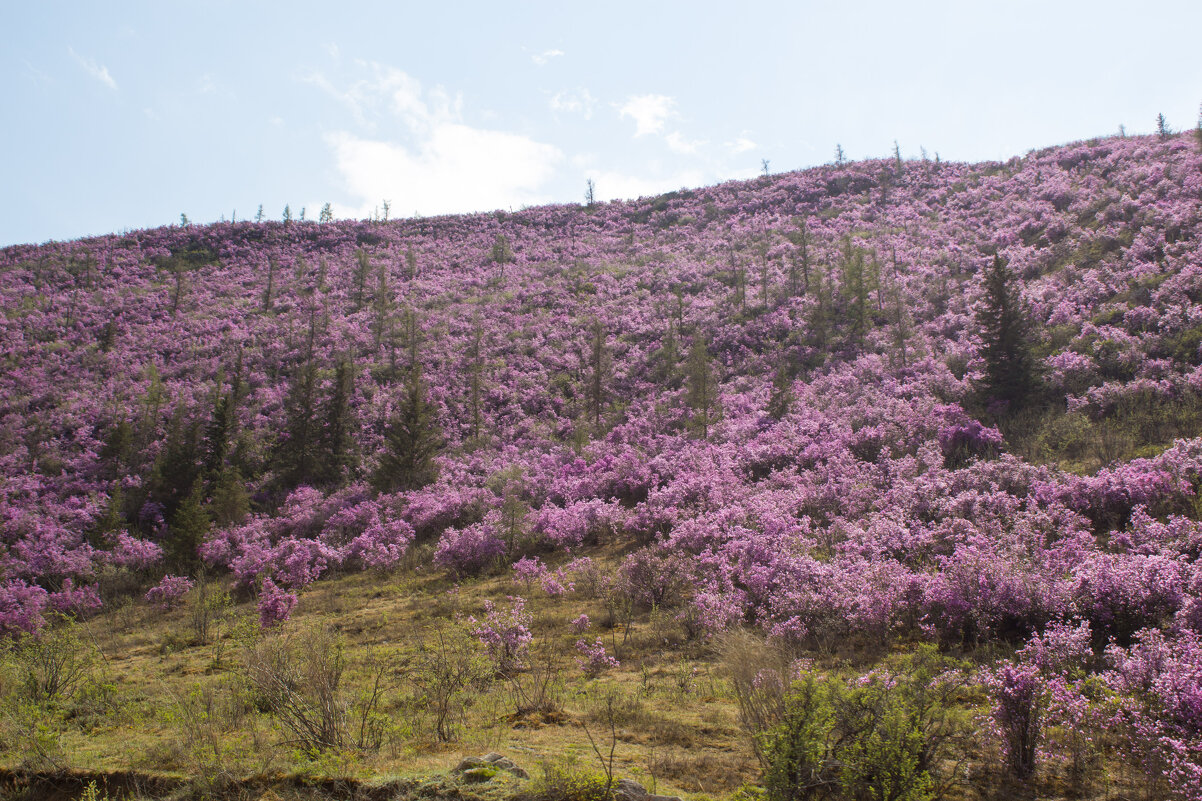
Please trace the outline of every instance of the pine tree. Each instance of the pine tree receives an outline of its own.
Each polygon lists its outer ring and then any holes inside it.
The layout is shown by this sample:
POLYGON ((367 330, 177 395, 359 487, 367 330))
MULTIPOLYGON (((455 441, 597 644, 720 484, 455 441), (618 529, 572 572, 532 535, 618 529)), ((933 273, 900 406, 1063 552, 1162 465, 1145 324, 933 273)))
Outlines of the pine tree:
POLYGON ((845 237, 842 258, 842 282, 841 291, 844 301, 848 304, 847 315, 850 328, 849 337, 856 351, 862 351, 869 325, 868 302, 870 283, 865 264, 865 255, 862 249, 852 246, 850 237, 845 237))
POLYGON ((319 373, 314 353, 317 331, 316 307, 311 307, 307 340, 303 361, 293 369, 289 382, 289 388, 284 404, 286 419, 284 437, 276 446, 273 458, 280 482, 288 489, 314 482, 317 469, 319 425, 317 418, 318 407, 319 373))
POLYGON ((985 403, 1002 402, 1010 409, 1020 408, 1027 401, 1035 386, 1035 369, 1029 341, 1029 328, 1016 279, 998 255, 984 274, 984 297, 976 315, 982 344, 981 354, 985 362, 985 374, 979 389, 985 403))
POLYGON ((387 336, 391 339, 392 315, 394 305, 392 292, 389 283, 387 265, 382 261, 378 266, 376 288, 372 301, 373 316, 372 327, 375 349, 379 349, 387 336))
POLYGON ((411 244, 406 250, 405 256, 407 276, 410 281, 415 280, 418 274, 417 256, 411 244))
POLYGON ((167 562, 180 572, 186 573, 199 564, 199 557, 197 551, 211 528, 212 521, 203 504, 204 498, 203 481, 196 479, 189 494, 171 518, 167 543, 167 562))
POLYGON ((342 358, 335 367, 330 394, 321 408, 315 471, 315 481, 322 485, 341 484, 348 471, 353 469, 355 461, 352 449, 353 420, 351 416, 351 403, 354 393, 354 367, 349 358, 342 358))
POLYGON ((215 525, 222 527, 239 524, 245 520, 250 508, 250 500, 241 474, 237 467, 226 467, 215 482, 210 505, 208 510, 215 525))
POLYGON ((795 248, 793 255, 790 261, 789 280, 790 295, 795 298, 809 291, 810 275, 810 257, 809 250, 811 239, 805 219, 799 219, 795 230, 788 233, 787 237, 795 248))
POLYGON ((470 440, 474 443, 479 442, 482 432, 482 410, 483 376, 484 369, 482 348, 483 330, 478 318, 474 322, 473 338, 468 355, 469 360, 468 369, 468 407, 470 432, 470 440))
POLYGON ((176 511, 186 494, 202 476, 201 421, 199 416, 191 415, 181 404, 176 407, 169 423, 163 447, 155 461, 146 484, 147 499, 162 505, 168 518, 176 511))
POLYGON ((790 411, 793 401, 793 382, 785 359, 781 358, 774 375, 771 392, 766 412, 773 419, 779 421, 790 411))
POLYGON ((653 380, 664 386, 673 387, 678 378, 679 354, 675 322, 670 315, 664 315, 667 317, 665 330, 660 346, 652 355, 653 380))
POLYGON ((274 257, 269 257, 268 266, 267 283, 264 292, 262 302, 262 309, 267 312, 272 308, 273 302, 274 285, 275 275, 278 268, 278 260, 274 257))
POLYGON ((1157 131, 1158 137, 1162 140, 1166 139, 1171 135, 1171 131, 1168 125, 1165 117, 1163 113, 1159 113, 1157 119, 1157 131))
POLYGON ((692 412, 688 426, 695 436, 708 439, 710 428, 720 415, 717 381, 708 351, 708 343, 705 335, 699 333, 694 336, 688 359, 687 372, 687 402, 692 412))
POLYGON ((515 259, 514 253, 507 237, 503 233, 498 233, 490 252, 490 258, 492 262, 500 266, 500 271, 499 278, 504 279, 504 265, 513 262, 515 259))
POLYGON ((212 410, 203 441, 204 468, 207 475, 216 476, 223 470, 229 451, 236 410, 236 401, 233 394, 224 392, 224 370, 219 370, 213 393, 212 410))
POLYGON ((404 394, 400 404, 387 426, 384 437, 384 450, 372 479, 373 484, 379 492, 391 492, 415 489, 431 483, 437 478, 437 465, 434 460, 443 445, 441 431, 428 400, 420 362, 416 357, 417 351, 415 346, 411 351, 411 360, 404 394))
POLYGON ((605 331, 599 320, 593 322, 588 366, 589 376, 587 392, 588 411, 595 431, 600 431, 601 419, 606 397, 605 381, 610 367, 610 358, 605 343, 605 331))
POLYGON ((319 215, 319 223, 329 223, 333 221, 333 214, 331 204, 327 202, 323 205, 319 215))
POLYGON ((362 248, 355 251, 356 264, 353 276, 353 303, 356 311, 362 308, 367 280, 371 270, 370 256, 362 248))

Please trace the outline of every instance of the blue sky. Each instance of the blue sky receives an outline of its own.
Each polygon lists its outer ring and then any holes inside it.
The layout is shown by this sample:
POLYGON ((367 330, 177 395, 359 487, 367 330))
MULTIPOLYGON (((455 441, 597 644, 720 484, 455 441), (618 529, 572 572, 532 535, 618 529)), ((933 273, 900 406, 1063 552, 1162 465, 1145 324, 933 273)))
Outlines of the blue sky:
POLYGON ((840 143, 850 159, 887 156, 896 140, 906 158, 938 153, 945 160, 1003 159, 1035 148, 1116 132, 1149 133, 1159 112, 1178 130, 1195 126, 1202 100, 1202 4, 1194 0, 1125 2, 706 2, 506 3, 112 2, 9 2, 1 4, 0 246, 178 223, 181 212, 195 222, 252 217, 261 203, 266 217, 279 219, 286 204, 313 219, 328 201, 337 217, 370 217, 388 199, 393 217, 581 201, 590 177, 599 199, 632 197, 755 175, 766 158, 773 172, 826 163, 840 143))

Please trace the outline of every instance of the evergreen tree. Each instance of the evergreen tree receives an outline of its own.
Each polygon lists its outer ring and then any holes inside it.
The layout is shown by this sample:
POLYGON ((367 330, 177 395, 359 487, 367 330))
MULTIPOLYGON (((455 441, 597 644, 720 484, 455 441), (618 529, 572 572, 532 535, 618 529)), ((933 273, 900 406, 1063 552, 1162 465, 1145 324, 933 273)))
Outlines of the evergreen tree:
POLYGON ((694 336, 688 359, 687 372, 687 402, 692 412, 688 426, 695 436, 708 439, 711 425, 716 422, 720 415, 720 408, 718 400, 718 386, 708 351, 708 342, 703 334, 698 333, 694 336))
POLYGON ((795 248, 793 255, 790 261, 789 280, 790 297, 797 297, 804 293, 809 291, 810 275, 810 257, 809 250, 811 239, 805 219, 800 219, 797 223, 797 228, 786 235, 795 248))
POLYGON ((605 331, 599 320, 593 322, 588 366, 589 374, 587 393, 588 412, 595 431, 599 431, 606 397, 605 383, 610 367, 610 357, 605 344, 605 331))
POLYGON ((102 515, 95 519, 89 532, 89 542, 93 547, 102 548, 106 545, 106 535, 123 529, 126 525, 124 492, 120 480, 114 482, 102 515))
POLYGON ((850 237, 845 237, 842 258, 842 280, 841 293, 847 306, 847 317, 849 325, 849 338, 856 351, 862 351, 869 325, 868 308, 868 300, 870 280, 866 270, 864 253, 862 249, 852 246, 850 237))
POLYGON ((224 392, 224 372, 219 370, 213 394, 212 411, 203 441, 204 471, 210 476, 216 476, 223 470, 230 447, 236 409, 236 399, 233 392, 224 392))
POLYGON ((416 279, 418 273, 417 256, 411 244, 406 250, 405 256, 407 277, 411 281, 416 279))
POLYGON ((1167 123, 1167 121, 1163 113, 1159 113, 1157 119, 1157 133, 1160 139, 1165 140, 1171 135, 1171 131, 1167 123))
POLYGON ((371 270, 370 258, 366 251, 361 248, 355 251, 356 264, 353 276, 353 291, 352 300, 356 311, 362 308, 367 280, 371 270))
POLYGON ((351 404, 354 393, 354 367, 349 358, 343 358, 336 365, 329 397, 322 406, 320 417, 321 423, 318 435, 315 480, 321 484, 341 484, 348 471, 353 469, 355 464, 353 449, 353 424, 351 404))
POLYGON ((379 349, 386 336, 391 340, 392 314, 394 305, 392 292, 389 283, 387 265, 382 261, 379 265, 377 271, 377 284, 372 303, 373 312, 372 327, 375 349, 379 349))
POLYGON ((1004 402, 1010 409, 1021 407, 1028 399, 1035 385, 1035 369, 1029 341, 1029 328, 1016 279, 998 255, 984 274, 984 297, 977 313, 977 319, 982 345, 981 354, 985 362, 985 374, 979 390, 985 402, 1004 402))
POLYGON ((269 257, 268 266, 267 283, 264 292, 262 303, 262 310, 267 311, 272 308, 274 297, 273 298, 275 274, 278 268, 278 260, 274 257, 269 257))
POLYGON ((203 482, 198 479, 194 483, 190 492, 171 518, 166 550, 168 564, 181 573, 187 573, 199 564, 198 548, 202 544, 212 525, 212 521, 203 504, 204 498, 203 482))
POLYGON ((319 215, 319 223, 329 223, 333 221, 333 214, 331 204, 327 202, 323 205, 319 215))
POLYGON ((502 233, 498 233, 490 252, 489 257, 491 261, 499 266, 498 280, 503 281, 505 276, 505 265, 515 261, 515 256, 508 238, 502 233))
POLYGON ((677 386, 679 362, 680 358, 676 331, 677 327, 675 322, 670 316, 667 321, 666 330, 660 348, 654 353, 654 375, 657 382, 670 387, 677 386))
POLYGON ((483 331, 478 316, 474 324, 473 336, 468 355, 469 360, 468 369, 468 407, 470 432, 470 440, 474 443, 479 442, 482 432, 482 410, 483 376, 484 368, 482 347, 483 331))
POLYGON ((152 468, 150 476, 146 484, 147 499, 162 505, 167 518, 171 517, 194 484, 202 478, 201 418, 190 414, 181 405, 177 406, 171 417, 163 446, 152 468))
POLYGON ((410 364, 405 391, 400 404, 385 431, 383 452, 378 466, 372 478, 373 485, 379 492, 391 492, 415 489, 433 482, 437 477, 437 466, 434 459, 443 446, 440 428, 428 400, 420 363, 415 357, 410 364))
POLYGON ((296 368, 291 378, 285 402, 285 437, 277 446, 275 458, 283 484, 289 489, 313 481, 317 462, 317 440, 318 428, 316 420, 318 381, 318 372, 315 364, 310 360, 296 368))
POLYGON ((250 500, 241 474, 237 467, 226 467, 215 482, 209 509, 214 524, 221 527, 239 524, 243 522, 250 510, 250 500))
POLYGON ((309 327, 304 359, 292 372, 284 405, 286 419, 284 437, 277 443, 273 457, 279 480, 286 489, 314 482, 317 470, 319 426, 317 417, 318 405, 319 373, 314 354, 317 331, 316 307, 310 307, 309 327))
POLYGON ((793 401, 793 382, 785 359, 781 358, 774 375, 771 392, 767 408, 768 415, 775 420, 779 421, 790 411, 793 401))

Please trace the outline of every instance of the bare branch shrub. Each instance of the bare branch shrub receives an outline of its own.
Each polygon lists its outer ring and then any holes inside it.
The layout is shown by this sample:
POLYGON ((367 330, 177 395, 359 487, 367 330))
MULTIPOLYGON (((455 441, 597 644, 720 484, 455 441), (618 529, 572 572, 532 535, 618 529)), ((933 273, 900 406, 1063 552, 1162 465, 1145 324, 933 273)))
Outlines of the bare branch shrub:
POLYGON ((731 631, 722 638, 719 647, 725 671, 732 685, 739 709, 739 720, 762 766, 766 765, 766 756, 763 749, 763 737, 784 719, 787 707, 786 700, 793 676, 792 659, 786 652, 745 631, 731 631))
POLYGON ((374 660, 366 684, 367 690, 354 697, 343 685, 346 664, 343 641, 327 628, 314 626, 300 629, 292 629, 265 637, 247 650, 243 666, 243 674, 259 707, 271 713, 292 736, 290 743, 313 757, 330 750, 372 751, 379 748, 383 740, 386 718, 379 712, 392 683, 393 665, 387 660, 374 660))
POLYGON ((457 718, 461 719, 466 706, 470 704, 469 690, 474 686, 483 684, 492 674, 491 665, 482 652, 480 644, 462 628, 437 626, 427 632, 409 666, 408 678, 417 690, 421 701, 432 717, 435 735, 440 742, 448 742, 456 739, 458 732, 457 718))

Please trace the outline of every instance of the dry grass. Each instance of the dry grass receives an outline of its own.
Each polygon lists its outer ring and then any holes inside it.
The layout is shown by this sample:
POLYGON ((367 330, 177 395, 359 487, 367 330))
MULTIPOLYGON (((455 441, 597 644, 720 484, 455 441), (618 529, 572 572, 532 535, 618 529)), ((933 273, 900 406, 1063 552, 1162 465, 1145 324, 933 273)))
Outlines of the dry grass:
MULTIPOLYGON (((454 583, 439 572, 409 569, 390 574, 352 574, 322 581, 306 589, 287 629, 327 628, 345 643, 345 693, 364 692, 371 655, 384 653, 404 663, 425 631, 482 614, 486 598, 502 604, 509 594, 528 597, 538 651, 547 656, 556 709, 520 713, 521 700, 512 682, 498 681, 470 688, 456 741, 441 744, 430 727, 429 717, 401 670, 380 707, 387 733, 378 749, 312 755, 300 752, 275 716, 249 696, 239 666, 258 638, 252 603, 243 600, 215 615, 208 643, 196 643, 187 606, 164 614, 136 600, 100 614, 82 628, 99 653, 95 677, 108 688, 110 709, 103 723, 85 730, 64 719, 58 733, 64 769, 203 777, 215 787, 232 779, 273 772, 364 780, 380 776, 409 777, 446 772, 463 756, 501 751, 534 774, 541 762, 571 755, 585 771, 599 771, 583 726, 595 733, 604 728, 597 719, 599 699, 613 692, 622 716, 614 749, 614 774, 655 783, 659 792, 724 794, 755 776, 755 761, 735 723, 737 710, 716 676, 716 654, 688 637, 668 615, 639 615, 630 626, 608 630, 600 625, 607 612, 601 601, 571 594, 555 599, 513 584, 506 575, 454 583), (575 662, 577 635, 569 623, 583 612, 596 622, 584 637, 601 636, 623 664, 595 679, 587 679, 575 662)), ((589 554, 611 571, 616 567, 620 551, 589 554)), ((10 742, 2 742, 5 763, 16 767, 10 742)))

